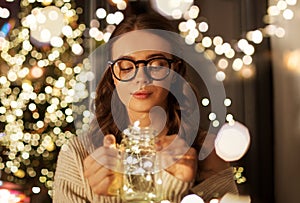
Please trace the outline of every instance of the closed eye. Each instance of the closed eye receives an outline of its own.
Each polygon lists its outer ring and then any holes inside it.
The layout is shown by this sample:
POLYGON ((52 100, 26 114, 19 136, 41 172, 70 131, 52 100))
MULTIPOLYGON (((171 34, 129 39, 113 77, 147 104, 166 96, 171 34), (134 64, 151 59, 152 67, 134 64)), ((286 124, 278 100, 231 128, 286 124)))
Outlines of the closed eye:
POLYGON ((160 66, 152 66, 154 65, 150 66, 147 68, 151 71, 158 71, 166 67, 160 66))
POLYGON ((120 67, 120 71, 123 72, 130 72, 135 69, 134 68, 134 67, 120 67))

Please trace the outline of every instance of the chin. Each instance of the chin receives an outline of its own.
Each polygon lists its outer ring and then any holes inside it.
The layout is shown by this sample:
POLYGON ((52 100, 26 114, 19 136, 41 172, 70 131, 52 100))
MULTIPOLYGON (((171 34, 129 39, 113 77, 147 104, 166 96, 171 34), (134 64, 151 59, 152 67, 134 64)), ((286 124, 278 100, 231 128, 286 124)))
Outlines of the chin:
POLYGON ((137 112, 146 113, 150 111, 154 106, 155 106, 157 105, 142 104, 141 103, 139 104, 133 103, 135 104, 131 104, 129 107, 130 110, 137 112))

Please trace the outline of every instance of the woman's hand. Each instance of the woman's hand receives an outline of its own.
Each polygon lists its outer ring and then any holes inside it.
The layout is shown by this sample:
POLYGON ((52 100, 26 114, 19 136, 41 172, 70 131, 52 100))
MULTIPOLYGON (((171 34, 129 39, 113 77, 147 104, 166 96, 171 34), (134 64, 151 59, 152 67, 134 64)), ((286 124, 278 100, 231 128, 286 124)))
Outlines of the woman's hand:
POLYGON ((116 141, 114 136, 110 134, 105 136, 103 141, 104 145, 96 150, 84 160, 84 175, 88 180, 88 182, 93 191, 94 192, 99 195, 116 195, 117 190, 120 186, 119 176, 117 172, 117 165, 120 160, 118 157, 118 151, 116 148, 116 141))
POLYGON ((161 157, 162 165, 165 170, 177 178, 183 181, 189 182, 195 179, 197 168, 197 154, 195 149, 188 146, 184 140, 177 135, 172 135, 170 136, 163 136, 158 139, 156 143, 157 149, 160 153, 161 157))

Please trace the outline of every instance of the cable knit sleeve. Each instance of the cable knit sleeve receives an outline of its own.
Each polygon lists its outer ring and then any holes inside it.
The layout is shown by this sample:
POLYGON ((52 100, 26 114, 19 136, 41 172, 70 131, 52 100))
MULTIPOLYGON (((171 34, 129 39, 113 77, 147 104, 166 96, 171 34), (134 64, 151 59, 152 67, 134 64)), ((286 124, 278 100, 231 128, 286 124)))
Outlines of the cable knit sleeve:
POLYGON ((216 174, 204 180, 204 181, 197 185, 192 188, 191 191, 196 194, 203 198, 205 201, 209 201, 213 198, 219 198, 223 196, 227 193, 229 193, 238 194, 238 190, 235 182, 233 178, 233 168, 231 167, 229 168, 219 172, 216 174))
POLYGON ((119 203, 120 201, 118 197, 106 196, 101 196, 94 194, 89 186, 87 181, 83 175, 83 160, 88 156, 87 152, 80 141, 76 137, 67 144, 61 150, 58 157, 56 172, 55 171, 53 202, 56 203, 88 203, 86 202, 95 203, 119 203))
POLYGON ((193 182, 185 182, 176 178, 176 177, 163 170, 162 172, 163 180, 163 189, 162 191, 163 195, 163 199, 168 200, 172 202, 179 203, 183 197, 189 193, 189 191, 193 184, 193 182))

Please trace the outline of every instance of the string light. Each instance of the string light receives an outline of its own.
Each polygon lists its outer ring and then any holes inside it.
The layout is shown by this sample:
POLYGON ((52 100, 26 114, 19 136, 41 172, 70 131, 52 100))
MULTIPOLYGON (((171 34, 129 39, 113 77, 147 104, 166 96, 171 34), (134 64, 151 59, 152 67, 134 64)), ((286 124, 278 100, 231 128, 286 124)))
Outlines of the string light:
MULTIPOLYGON (((224 60, 219 58, 224 54, 229 60, 228 63, 234 63, 233 68, 236 71, 241 71, 240 75, 244 78, 249 78, 253 76, 255 71, 252 58, 249 57, 255 54, 255 49, 254 45, 259 44, 262 43, 264 37, 272 36, 274 35, 280 38, 285 37, 285 30, 269 23, 273 23, 273 17, 281 15, 284 19, 289 20, 293 19, 295 13, 288 7, 296 5, 297 0, 280 0, 274 5, 270 5, 267 9, 267 14, 264 18, 269 24, 264 28, 260 28, 255 30, 251 30, 246 33, 247 39, 233 40, 238 42, 231 45, 229 43, 223 42, 223 39, 219 36, 214 37, 211 44, 211 36, 205 36, 205 31, 206 33, 210 25, 206 22, 197 22, 197 19, 202 19, 199 18, 200 10, 198 7, 191 6, 189 10, 185 13, 184 17, 186 21, 181 21, 179 24, 179 30, 184 38, 186 43, 190 45, 195 41, 188 33, 194 26, 196 23, 200 32, 204 35, 199 43, 195 45, 195 49, 200 53, 204 52, 206 53, 210 53, 207 58, 213 61, 219 68, 224 70, 228 65, 224 60), (249 65, 253 68, 242 68, 239 58, 243 58, 244 65, 249 65), (212 50, 215 54, 205 51, 207 50, 212 50), (238 49, 231 48, 236 46, 238 49), (214 55, 218 57, 210 57, 214 55), (251 44, 252 41, 255 44, 251 44)), ((227 77, 225 72, 217 72, 216 75, 217 80, 223 81, 227 77), (223 73, 226 75, 224 77, 223 73)))
POLYGON ((235 123, 224 124, 219 131, 215 140, 215 148, 217 155, 226 161, 234 161, 238 160, 245 154, 249 147, 250 143, 250 137, 248 129, 245 126, 238 122, 233 122, 235 123))
POLYGON ((191 194, 186 196, 182 199, 181 203, 204 203, 203 199, 199 196, 195 194, 191 194))
POLYGON ((174 11, 182 13, 186 13, 187 16, 189 16, 189 18, 196 18, 198 15, 199 11, 195 5, 193 5, 194 0, 175 0, 177 1, 171 0, 163 0, 165 1, 157 0, 151 0, 150 2, 152 7, 159 13, 164 16, 168 18, 170 18, 174 15, 173 12, 174 11))
POLYGON ((221 198, 220 203, 250 203, 251 201, 251 200, 250 196, 244 195, 235 195, 231 193, 228 193, 226 194, 221 198))
MULTIPOLYGON (((88 126, 90 113, 85 107, 73 107, 73 102, 85 99, 88 95, 85 84, 87 77, 81 76, 89 72, 84 64, 89 62, 84 60, 77 64, 73 64, 77 57, 85 55, 83 33, 87 29, 91 38, 101 43, 107 42, 116 25, 125 18, 121 12, 110 13, 103 8, 98 8, 95 13, 96 19, 89 26, 78 24, 77 20, 81 9, 76 8, 68 1, 55 0, 49 1, 21 0, 20 5, 21 27, 14 28, 12 21, 9 25, 9 35, 0 34, 1 65, 10 67, 6 75, 0 77, 1 96, 0 121, 5 124, 5 129, 0 134, 0 140, 9 154, 5 159, 1 157, 0 169, 8 174, 7 179, 15 182, 24 183, 26 178, 36 178, 46 186, 51 194, 54 166, 49 166, 46 171, 39 171, 39 167, 45 162, 55 159, 55 147, 64 147, 67 140, 74 136, 76 132, 70 131, 65 128, 75 120, 73 114, 83 114, 82 128, 88 126), (60 28, 56 31, 48 27, 39 27, 43 25, 50 25, 50 22, 59 22, 60 28), (45 76, 46 85, 42 88, 39 78, 45 76), (100 31, 100 23, 108 22, 106 26, 100 31), (54 72, 52 76, 46 76, 48 70, 54 72), (45 42, 47 46, 44 51, 40 49, 45 42), (17 54, 11 54, 12 49, 18 50, 17 54), (39 8, 34 8, 35 4, 40 4, 39 8), (29 81, 35 77, 37 82, 29 81), (73 98, 76 93, 77 97, 73 98)), ((216 80, 223 81, 227 78, 225 71, 229 71, 231 63, 233 71, 241 71, 242 77, 249 78, 254 75, 255 69, 252 56, 255 52, 255 46, 261 43, 265 36, 285 37, 285 29, 272 24, 247 32, 244 37, 232 44, 225 42, 221 36, 207 36, 206 33, 210 26, 208 22, 199 21, 200 8, 193 4, 193 1, 186 1, 189 5, 183 10, 173 10, 169 15, 175 19, 182 19, 178 26, 179 31, 186 39, 186 43, 191 44, 195 43, 196 52, 203 53, 208 59, 215 60, 217 67, 222 70, 217 71, 216 80)), ((280 0, 277 4, 268 6, 266 19, 271 19, 281 16, 287 20, 293 19, 294 15, 293 11, 290 7, 297 4, 297 0, 280 0)), ((128 2, 121 0, 114 3, 118 10, 125 10, 128 2)), ((8 18, 11 14, 8 9, 0 8, 0 18, 8 18)), ((232 114, 227 114, 226 119, 231 125, 235 124, 232 114)), ((211 102, 205 97, 201 102, 203 106, 208 106, 211 102)), ((216 117, 210 116, 214 126, 218 126, 219 122, 216 117)), ((289 57, 288 62, 293 67, 295 59, 289 57)), ((227 99, 223 104, 228 107, 232 104, 227 99)))
MULTIPOLYGON (((52 194, 52 186, 54 175, 55 165, 49 163, 55 161, 57 154, 56 148, 63 146, 66 141, 75 135, 75 132, 66 130, 66 127, 72 123, 74 119, 72 114, 77 114, 69 109, 72 109, 74 85, 81 82, 74 77, 84 70, 82 63, 75 64, 75 54, 80 55, 84 54, 84 49, 80 45, 83 41, 82 37, 86 26, 75 22, 78 18, 76 11, 81 9, 73 9, 71 4, 66 1, 55 0, 53 1, 43 1, 38 8, 33 7, 33 3, 39 3, 34 1, 20 0, 21 10, 19 16, 23 16, 20 20, 22 26, 11 29, 7 39, 0 37, 1 61, 1 66, 6 63, 11 67, 6 74, 0 77, 0 86, 2 90, 0 112, 0 121, 6 125, 1 133, 0 140, 4 150, 8 150, 8 156, 2 153, 0 166, 1 170, 7 174, 7 180, 13 182, 24 184, 27 179, 32 179, 37 180, 42 183, 49 189, 47 193, 52 194), (60 32, 56 32, 51 28, 42 27, 40 31, 42 35, 35 35, 33 30, 38 30, 38 26, 43 25, 51 25, 49 21, 62 23, 60 32), (48 69, 53 73, 45 79, 46 85, 42 87, 39 78, 46 74, 48 69), (44 50, 39 49, 40 43, 45 43, 51 47, 44 50), (47 170, 39 171, 40 166, 47 165, 47 170), (11 49, 18 50, 17 54, 12 55, 11 49), (60 58, 61 54, 65 57, 60 58)), ((81 94, 81 98, 87 97, 87 94, 81 94)), ((38 188, 32 188, 33 192, 38 190, 38 188)))

